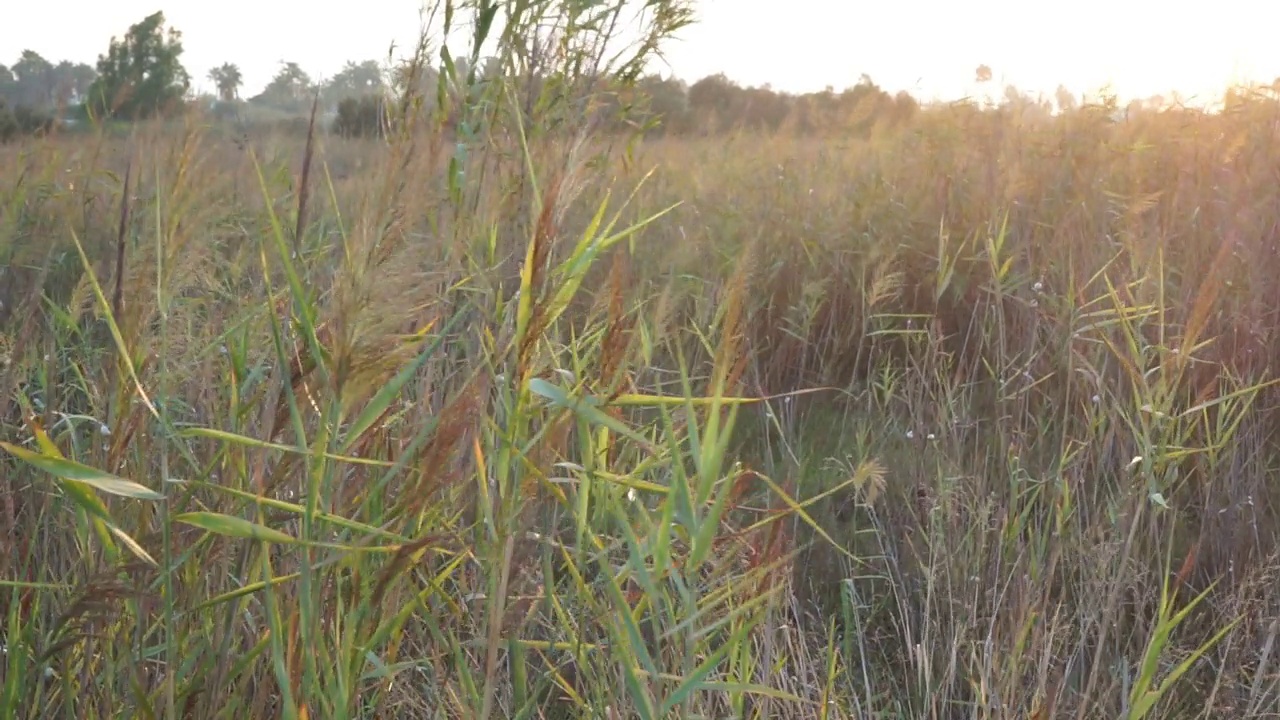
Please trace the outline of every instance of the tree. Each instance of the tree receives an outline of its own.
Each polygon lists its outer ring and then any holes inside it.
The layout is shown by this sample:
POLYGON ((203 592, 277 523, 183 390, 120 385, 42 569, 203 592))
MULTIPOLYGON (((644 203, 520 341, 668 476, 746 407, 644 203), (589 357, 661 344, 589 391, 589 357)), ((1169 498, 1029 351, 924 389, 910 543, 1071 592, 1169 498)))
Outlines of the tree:
POLYGON ((92 67, 83 63, 73 63, 65 60, 60 62, 53 68, 52 75, 55 96, 54 100, 56 105, 62 105, 80 102, 85 98, 92 84, 98 77, 97 71, 92 67))
POLYGON ((986 83, 992 80, 993 74, 991 68, 985 64, 980 64, 975 71, 975 80, 979 83, 986 83))
POLYGON ((4 98, 0 98, 0 145, 19 137, 37 134, 48 131, 54 124, 52 117, 36 109, 26 106, 11 107, 4 98))
POLYGON ((42 113, 48 113, 63 105, 79 102, 97 75, 96 71, 86 64, 61 61, 56 66, 34 51, 26 50, 11 68, 0 64, 0 96, 12 107, 30 108, 42 113))
POLYGON ((383 72, 379 62, 372 60, 359 63, 348 61, 342 70, 325 84, 324 95, 326 101, 335 103, 350 98, 359 98, 380 93, 384 88, 383 72))
POLYGON ((233 63, 226 63, 209 71, 208 79, 214 83, 219 97, 223 102, 232 102, 239 97, 239 89, 243 83, 243 76, 237 65, 233 63))
POLYGON ((16 93, 17 87, 16 77, 6 65, 0 63, 0 100, 12 101, 16 93))
POLYGON ((669 132, 679 132, 687 129, 689 122, 689 103, 685 84, 674 78, 666 79, 658 75, 651 75, 640 79, 637 84, 637 89, 646 101, 642 114, 646 120, 652 119, 662 123, 655 131, 664 133, 669 132))
POLYGON ((383 137, 387 128, 387 97, 373 94, 360 97, 348 97, 339 101, 335 118, 332 127, 334 133, 344 137, 383 137))
POLYGON ((391 68, 388 79, 391 93, 398 97, 403 97, 408 94, 415 93, 419 94, 423 97, 435 98, 440 77, 439 72, 436 68, 407 61, 402 61, 391 68))
POLYGON ((295 62, 285 62, 275 76, 259 95, 252 98, 251 102, 267 104, 283 110, 298 111, 304 110, 308 104, 315 86, 308 74, 295 62))
POLYGON ((12 66, 11 70, 16 80, 15 105, 36 108, 48 108, 53 104, 54 90, 53 65, 39 54, 30 50, 23 50, 17 63, 12 66))
POLYGON ((190 85, 190 76, 179 60, 183 50, 180 31, 172 28, 166 30, 163 12, 158 11, 132 26, 122 40, 112 37, 107 55, 99 57, 97 68, 99 76, 90 89, 90 102, 94 110, 104 116, 113 116, 131 119, 140 119, 167 112, 183 99, 190 85))

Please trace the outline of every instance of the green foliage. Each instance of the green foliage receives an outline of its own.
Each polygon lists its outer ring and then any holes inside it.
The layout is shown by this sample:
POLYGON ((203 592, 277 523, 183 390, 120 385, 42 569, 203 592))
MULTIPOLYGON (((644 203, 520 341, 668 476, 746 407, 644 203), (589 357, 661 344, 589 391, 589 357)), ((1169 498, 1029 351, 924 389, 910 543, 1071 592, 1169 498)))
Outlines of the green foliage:
POLYGON ((0 63, 0 101, 5 101, 12 107, 26 107, 41 113, 50 113, 84 97, 97 74, 91 66, 64 60, 54 64, 33 51, 25 49, 11 68, 0 63))
POLYGON ((53 101, 55 86, 53 78, 54 65, 34 51, 24 50, 16 63, 10 68, 15 81, 10 90, 16 93, 11 99, 15 104, 33 107, 49 107, 53 101))
POLYGON ((233 102, 239 98, 239 90, 243 83, 243 76, 238 66, 233 63, 225 63, 220 66, 210 70, 208 77, 214 84, 220 100, 227 103, 233 102))
POLYGON ((381 95, 369 95, 357 98, 351 97, 342 99, 337 105, 337 112, 332 124, 332 132, 340 136, 349 138, 362 137, 379 138, 384 136, 386 124, 388 120, 386 98, 381 95))
POLYGON ((46 132, 54 126, 55 121, 51 116, 41 113, 26 106, 11 107, 4 98, 0 98, 0 143, 8 142, 26 136, 38 135, 46 132))
POLYGON ((296 62, 285 62, 262 92, 250 99, 251 103, 264 105, 282 110, 301 113, 309 109, 317 88, 308 74, 296 62))
POLYGON ((14 95, 17 85, 17 78, 7 66, 0 62, 0 99, 9 100, 14 95))
POLYGON ((358 99, 382 93, 386 85, 382 68, 377 61, 370 60, 359 63, 348 61, 340 72, 323 84, 322 97, 327 103, 338 103, 347 99, 358 99))
POLYGON ((155 12, 131 27, 123 39, 112 38, 107 54, 100 56, 97 65, 98 77, 88 91, 88 101, 95 116, 135 120, 172 112, 180 108, 191 80, 180 59, 183 51, 180 30, 166 27, 163 12, 155 12))

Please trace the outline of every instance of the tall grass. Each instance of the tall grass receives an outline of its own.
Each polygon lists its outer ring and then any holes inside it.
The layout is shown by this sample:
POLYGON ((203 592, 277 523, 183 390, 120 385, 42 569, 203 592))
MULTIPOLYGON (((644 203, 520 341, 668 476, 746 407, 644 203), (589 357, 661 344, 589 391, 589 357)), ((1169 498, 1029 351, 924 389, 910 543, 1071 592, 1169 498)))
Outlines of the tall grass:
MULTIPOLYGON (((199 125, 153 127, 130 139, 56 138, 3 152, 0 241, 5 257, 0 416, 4 421, 3 700, 4 717, 574 717, 1039 718, 1268 717, 1277 703, 1273 439, 1275 330, 1277 106, 1260 100, 1216 117, 1176 111, 1115 123, 1092 107, 1051 120, 962 107, 926 110, 907 130, 854 144, 754 138, 653 141, 626 150, 595 134, 590 113, 565 98, 591 98, 595 74, 565 72, 562 87, 454 81, 467 92, 400 104, 420 119, 384 142, 254 137, 244 148, 199 125), (458 111, 476 135, 452 140, 422 126, 458 111)), ((547 0, 485 28, 517 78, 539 22, 584 9, 547 0)), ((674 3, 652 18, 638 58, 687 20, 674 3)), ((584 30, 558 62, 598 55, 584 30)))

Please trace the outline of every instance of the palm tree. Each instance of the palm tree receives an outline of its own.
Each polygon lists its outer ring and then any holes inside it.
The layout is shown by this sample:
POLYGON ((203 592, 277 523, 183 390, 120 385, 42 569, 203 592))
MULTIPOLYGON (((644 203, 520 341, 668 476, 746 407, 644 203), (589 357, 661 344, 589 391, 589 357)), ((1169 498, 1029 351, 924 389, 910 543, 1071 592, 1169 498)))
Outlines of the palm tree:
POLYGON ((305 106, 314 88, 314 84, 308 74, 295 62, 281 62, 282 67, 259 95, 249 100, 253 103, 263 102, 281 109, 295 110, 305 106))
POLYGON ((225 102, 231 102, 238 98, 239 89, 243 82, 243 78, 238 66, 232 63, 225 63, 219 67, 210 70, 208 77, 215 85, 220 99, 225 102))

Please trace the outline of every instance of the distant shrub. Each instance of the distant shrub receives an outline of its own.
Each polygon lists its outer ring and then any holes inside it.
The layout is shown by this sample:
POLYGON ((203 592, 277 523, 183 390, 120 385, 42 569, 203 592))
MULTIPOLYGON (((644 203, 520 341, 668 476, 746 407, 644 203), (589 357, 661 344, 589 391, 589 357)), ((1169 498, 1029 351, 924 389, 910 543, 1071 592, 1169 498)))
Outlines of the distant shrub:
POLYGON ((39 134, 47 131, 53 127, 54 117, 25 106, 10 106, 4 99, 0 98, 0 142, 8 142, 19 137, 39 134))
POLYGON ((382 95, 369 95, 358 98, 348 98, 339 102, 336 116, 331 127, 335 134, 345 137, 382 137, 384 133, 384 120, 386 116, 386 101, 382 95))

